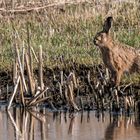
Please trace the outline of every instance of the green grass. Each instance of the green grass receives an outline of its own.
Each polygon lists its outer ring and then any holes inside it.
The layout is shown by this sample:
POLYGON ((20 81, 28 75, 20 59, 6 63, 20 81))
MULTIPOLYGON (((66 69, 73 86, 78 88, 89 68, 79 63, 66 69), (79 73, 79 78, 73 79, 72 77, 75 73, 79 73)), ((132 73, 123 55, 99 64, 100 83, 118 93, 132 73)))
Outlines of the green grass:
POLYGON ((18 14, 11 18, 9 17, 4 17, 0 22, 0 69, 4 69, 11 68, 13 63, 14 55, 14 45, 17 44, 19 48, 23 46, 23 43, 27 48, 27 23, 31 24, 30 25, 30 43, 37 53, 38 51, 39 45, 43 45, 43 52, 44 64, 51 67, 59 65, 58 61, 62 56, 65 61, 71 61, 71 60, 80 64, 93 65, 101 62, 99 50, 94 46, 92 40, 96 33, 101 30, 103 21, 110 11, 111 11, 114 18, 114 22, 112 30, 112 33, 115 39, 139 49, 140 35, 139 20, 140 18, 139 7, 136 3, 132 4, 126 3, 119 4, 109 3, 102 5, 95 6, 95 4, 84 3, 84 4, 64 6, 64 13, 58 8, 49 8, 45 11, 38 13, 30 13, 23 15, 18 14), (109 9, 106 8, 109 7, 109 9))

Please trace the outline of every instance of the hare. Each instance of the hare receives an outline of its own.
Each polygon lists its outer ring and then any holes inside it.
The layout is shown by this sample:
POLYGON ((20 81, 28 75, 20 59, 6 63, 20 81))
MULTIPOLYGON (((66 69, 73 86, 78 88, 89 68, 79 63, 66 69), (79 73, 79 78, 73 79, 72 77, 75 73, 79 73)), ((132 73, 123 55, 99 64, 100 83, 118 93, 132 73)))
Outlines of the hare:
POLYGON ((111 37, 109 32, 112 24, 113 19, 112 17, 108 17, 105 21, 103 26, 103 30, 97 33, 94 38, 94 41, 93 41, 96 46, 98 46, 101 52, 103 61, 106 67, 110 70, 111 74, 111 77, 113 82, 117 87, 120 83, 121 77, 124 72, 127 71, 131 73, 136 72, 140 73, 140 55, 139 51, 129 46, 116 41, 116 43, 111 37))

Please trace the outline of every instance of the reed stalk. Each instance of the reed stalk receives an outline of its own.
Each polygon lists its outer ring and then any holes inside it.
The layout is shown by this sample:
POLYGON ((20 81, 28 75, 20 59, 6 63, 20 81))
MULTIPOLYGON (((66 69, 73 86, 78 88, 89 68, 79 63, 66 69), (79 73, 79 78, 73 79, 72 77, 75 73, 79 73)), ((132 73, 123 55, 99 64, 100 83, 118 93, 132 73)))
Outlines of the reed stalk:
POLYGON ((21 78, 24 86, 25 92, 28 93, 28 91, 27 86, 25 81, 24 72, 22 66, 22 64, 20 58, 19 51, 17 47, 17 45, 15 45, 16 53, 19 67, 20 71, 21 78))
POLYGON ((31 46, 30 42, 31 38, 31 37, 30 33, 31 35, 30 30, 30 24, 28 21, 26 27, 27 25, 27 41, 28 49, 29 63, 30 72, 32 77, 33 77, 33 64, 32 61, 33 63, 32 59, 31 46))
POLYGON ((27 71, 29 82, 29 86, 31 94, 32 95, 36 94, 35 93, 35 85, 34 80, 32 75, 34 74, 31 74, 31 71, 29 62, 29 58, 27 54, 25 54, 25 61, 27 69, 27 71))
POLYGON ((30 101, 28 104, 28 106, 32 106, 30 105, 35 104, 36 100, 44 94, 48 89, 49 88, 45 88, 42 92, 38 93, 38 95, 34 96, 30 101))
POLYGON ((40 44, 39 49, 40 47, 39 54, 39 85, 41 88, 41 92, 44 88, 43 77, 43 64, 42 51, 42 46, 40 44))
POLYGON ((14 91, 9 100, 7 109, 9 110, 10 108, 15 95, 17 92, 17 90, 19 85, 20 79, 20 75, 17 80, 17 82, 14 88, 14 91))

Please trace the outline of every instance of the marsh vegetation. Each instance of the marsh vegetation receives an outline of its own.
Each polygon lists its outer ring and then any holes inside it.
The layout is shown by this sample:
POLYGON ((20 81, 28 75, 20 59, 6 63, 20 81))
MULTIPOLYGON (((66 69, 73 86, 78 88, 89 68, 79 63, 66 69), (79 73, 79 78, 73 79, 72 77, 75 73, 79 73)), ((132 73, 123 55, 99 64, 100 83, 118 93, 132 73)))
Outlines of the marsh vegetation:
POLYGON ((111 31, 113 38, 119 41, 127 44, 139 49, 140 35, 139 21, 140 13, 139 14, 140 4, 138 0, 132 1, 123 1, 107 0, 98 2, 97 0, 84 1, 19 1, 21 2, 14 1, 0 2, 0 60, 0 97, 2 101, 8 102, 8 109, 13 105, 21 104, 19 105, 30 108, 37 105, 44 105, 55 110, 63 109, 64 110, 91 110, 95 109, 115 111, 119 111, 122 109, 126 112, 130 112, 139 109, 139 75, 125 75, 122 80, 120 89, 118 90, 111 86, 109 73, 105 68, 101 60, 99 49, 93 45, 93 38, 97 32, 102 28, 102 24, 105 18, 111 14, 114 18, 114 25, 111 31))

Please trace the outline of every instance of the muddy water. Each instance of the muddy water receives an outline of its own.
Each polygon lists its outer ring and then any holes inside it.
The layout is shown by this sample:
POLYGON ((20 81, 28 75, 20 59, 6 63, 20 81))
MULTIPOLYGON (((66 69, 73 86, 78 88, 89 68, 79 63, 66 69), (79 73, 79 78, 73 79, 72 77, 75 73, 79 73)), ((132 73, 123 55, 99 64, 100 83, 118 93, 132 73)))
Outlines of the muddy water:
POLYGON ((0 110, 0 140, 139 140, 140 136, 140 117, 137 115, 125 116, 121 116, 123 115, 117 116, 109 115, 109 113, 99 114, 95 112, 91 112, 77 113, 72 115, 68 113, 55 113, 51 112, 46 109, 42 109, 41 111, 38 109, 34 109, 34 111, 25 111, 19 108, 17 108, 11 109, 8 113, 5 109, 5 107, 1 107, 0 110))

